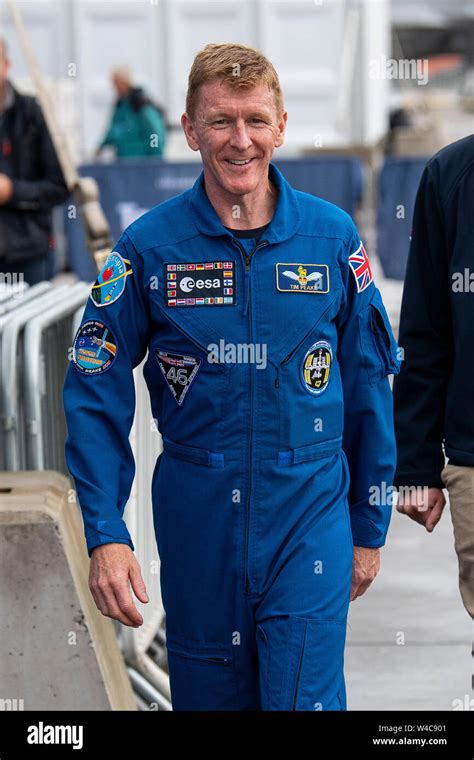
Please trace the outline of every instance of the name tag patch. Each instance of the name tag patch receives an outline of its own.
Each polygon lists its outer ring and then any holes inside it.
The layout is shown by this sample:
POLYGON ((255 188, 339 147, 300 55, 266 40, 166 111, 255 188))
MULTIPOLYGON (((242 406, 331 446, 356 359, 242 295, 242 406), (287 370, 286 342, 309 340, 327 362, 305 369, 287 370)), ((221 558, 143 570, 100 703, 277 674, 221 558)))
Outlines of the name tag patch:
POLYGON ((168 307, 219 305, 232 305, 236 303, 235 273, 233 261, 219 261, 215 262, 191 263, 182 263, 178 264, 164 263, 165 291, 165 302, 168 307))
POLYGON ((201 358, 188 355, 182 355, 168 352, 161 350, 156 350, 155 355, 169 389, 173 397, 180 407, 183 403, 186 395, 199 369, 201 362, 201 358))
POLYGON ((276 289, 281 292, 302 293, 315 293, 324 294, 329 292, 329 269, 328 265, 318 264, 276 263, 276 289))

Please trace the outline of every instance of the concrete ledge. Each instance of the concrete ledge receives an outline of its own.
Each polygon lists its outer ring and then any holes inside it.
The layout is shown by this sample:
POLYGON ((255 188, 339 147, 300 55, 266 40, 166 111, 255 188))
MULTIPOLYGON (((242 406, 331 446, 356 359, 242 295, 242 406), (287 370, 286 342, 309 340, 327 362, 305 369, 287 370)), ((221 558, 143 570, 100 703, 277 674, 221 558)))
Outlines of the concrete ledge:
POLYGON ((82 517, 74 496, 71 482, 61 474, 51 471, 0 472, 0 709, 51 710, 137 710, 137 706, 116 637, 114 623, 97 610, 88 586, 89 560, 84 539, 82 517))

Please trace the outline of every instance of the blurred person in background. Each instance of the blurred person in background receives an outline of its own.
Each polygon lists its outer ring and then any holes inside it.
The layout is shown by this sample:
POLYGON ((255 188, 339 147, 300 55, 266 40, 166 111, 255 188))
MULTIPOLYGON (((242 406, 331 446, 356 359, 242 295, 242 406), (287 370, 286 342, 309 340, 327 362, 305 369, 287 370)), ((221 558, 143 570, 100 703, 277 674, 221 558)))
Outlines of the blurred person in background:
POLYGON ((132 85, 130 70, 126 67, 117 67, 112 70, 111 77, 112 83, 117 95, 109 127, 97 150, 97 156, 107 146, 114 148, 117 158, 150 156, 163 157, 166 141, 166 121, 164 111, 149 98, 141 87, 132 85))
POLYGON ((474 276, 472 269, 474 242, 472 216, 474 193, 474 134, 440 150, 426 165, 419 187, 414 212, 412 237, 404 288, 400 321, 399 343, 406 353, 400 373, 394 380, 395 425, 398 459, 394 484, 400 488, 397 509, 432 532, 442 516, 445 504, 443 486, 448 489, 459 570, 459 584, 462 600, 470 616, 474 619, 474 407, 473 374, 474 276))
POLYGON ((5 40, 0 39, 0 272, 6 283, 9 277, 18 277, 32 285, 52 276, 54 247, 52 235, 52 207, 66 200, 69 194, 41 109, 34 97, 20 94, 8 79, 10 64, 5 40))

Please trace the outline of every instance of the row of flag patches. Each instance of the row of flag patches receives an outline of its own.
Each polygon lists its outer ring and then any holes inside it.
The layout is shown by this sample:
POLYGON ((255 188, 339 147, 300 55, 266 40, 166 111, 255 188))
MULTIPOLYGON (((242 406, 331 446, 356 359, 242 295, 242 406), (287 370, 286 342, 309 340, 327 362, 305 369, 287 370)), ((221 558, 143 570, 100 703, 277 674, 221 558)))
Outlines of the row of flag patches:
MULTIPOLYGON (((224 287, 223 291, 224 295, 233 295, 233 288, 231 287, 224 287)), ((175 290, 168 290, 167 293, 168 298, 172 298, 177 296, 176 295, 177 291, 175 290)), ((206 303, 210 302, 208 300, 204 300, 205 304, 206 303)), ((215 304, 216 300, 214 300, 215 304)))
POLYGON ((177 264, 167 264, 167 271, 173 272, 176 271, 193 271, 198 270, 221 269, 232 268, 234 262, 205 262, 207 263, 177 264))
MULTIPOLYGON (((225 279, 224 280, 224 285, 230 285, 234 284, 232 282, 233 272, 229 270, 224 270, 223 274, 224 278, 230 278, 229 280, 225 279)), ((168 272, 167 276, 167 280, 170 281, 176 280, 176 273, 170 272, 168 272)))
POLYGON ((168 306, 193 305, 219 304, 232 303, 232 296, 226 296, 222 297, 207 297, 179 299, 171 298, 168 301, 168 306))

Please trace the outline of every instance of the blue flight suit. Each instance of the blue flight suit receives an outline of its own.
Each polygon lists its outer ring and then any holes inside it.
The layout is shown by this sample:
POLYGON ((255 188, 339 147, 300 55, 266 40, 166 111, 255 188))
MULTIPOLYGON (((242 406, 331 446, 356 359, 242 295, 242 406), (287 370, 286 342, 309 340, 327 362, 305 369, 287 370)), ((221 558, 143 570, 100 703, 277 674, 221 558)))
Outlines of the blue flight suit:
POLYGON ((128 438, 133 419, 135 398, 132 371, 149 352, 143 369, 164 448, 156 463, 152 480, 153 519, 161 564, 161 587, 167 626, 167 645, 173 708, 179 710, 346 710, 343 662, 354 545, 380 548, 385 542, 392 507, 384 495, 391 485, 396 462, 389 374, 399 372, 397 346, 362 243, 350 217, 336 206, 292 188, 272 162, 268 172, 278 192, 274 216, 253 252, 224 227, 206 195, 202 172, 192 188, 150 210, 125 230, 93 287, 74 341, 74 354, 65 379, 64 401, 69 433, 66 445, 67 463, 76 484, 89 554, 96 545, 119 541, 134 546, 122 516, 133 482, 134 462, 128 438))

